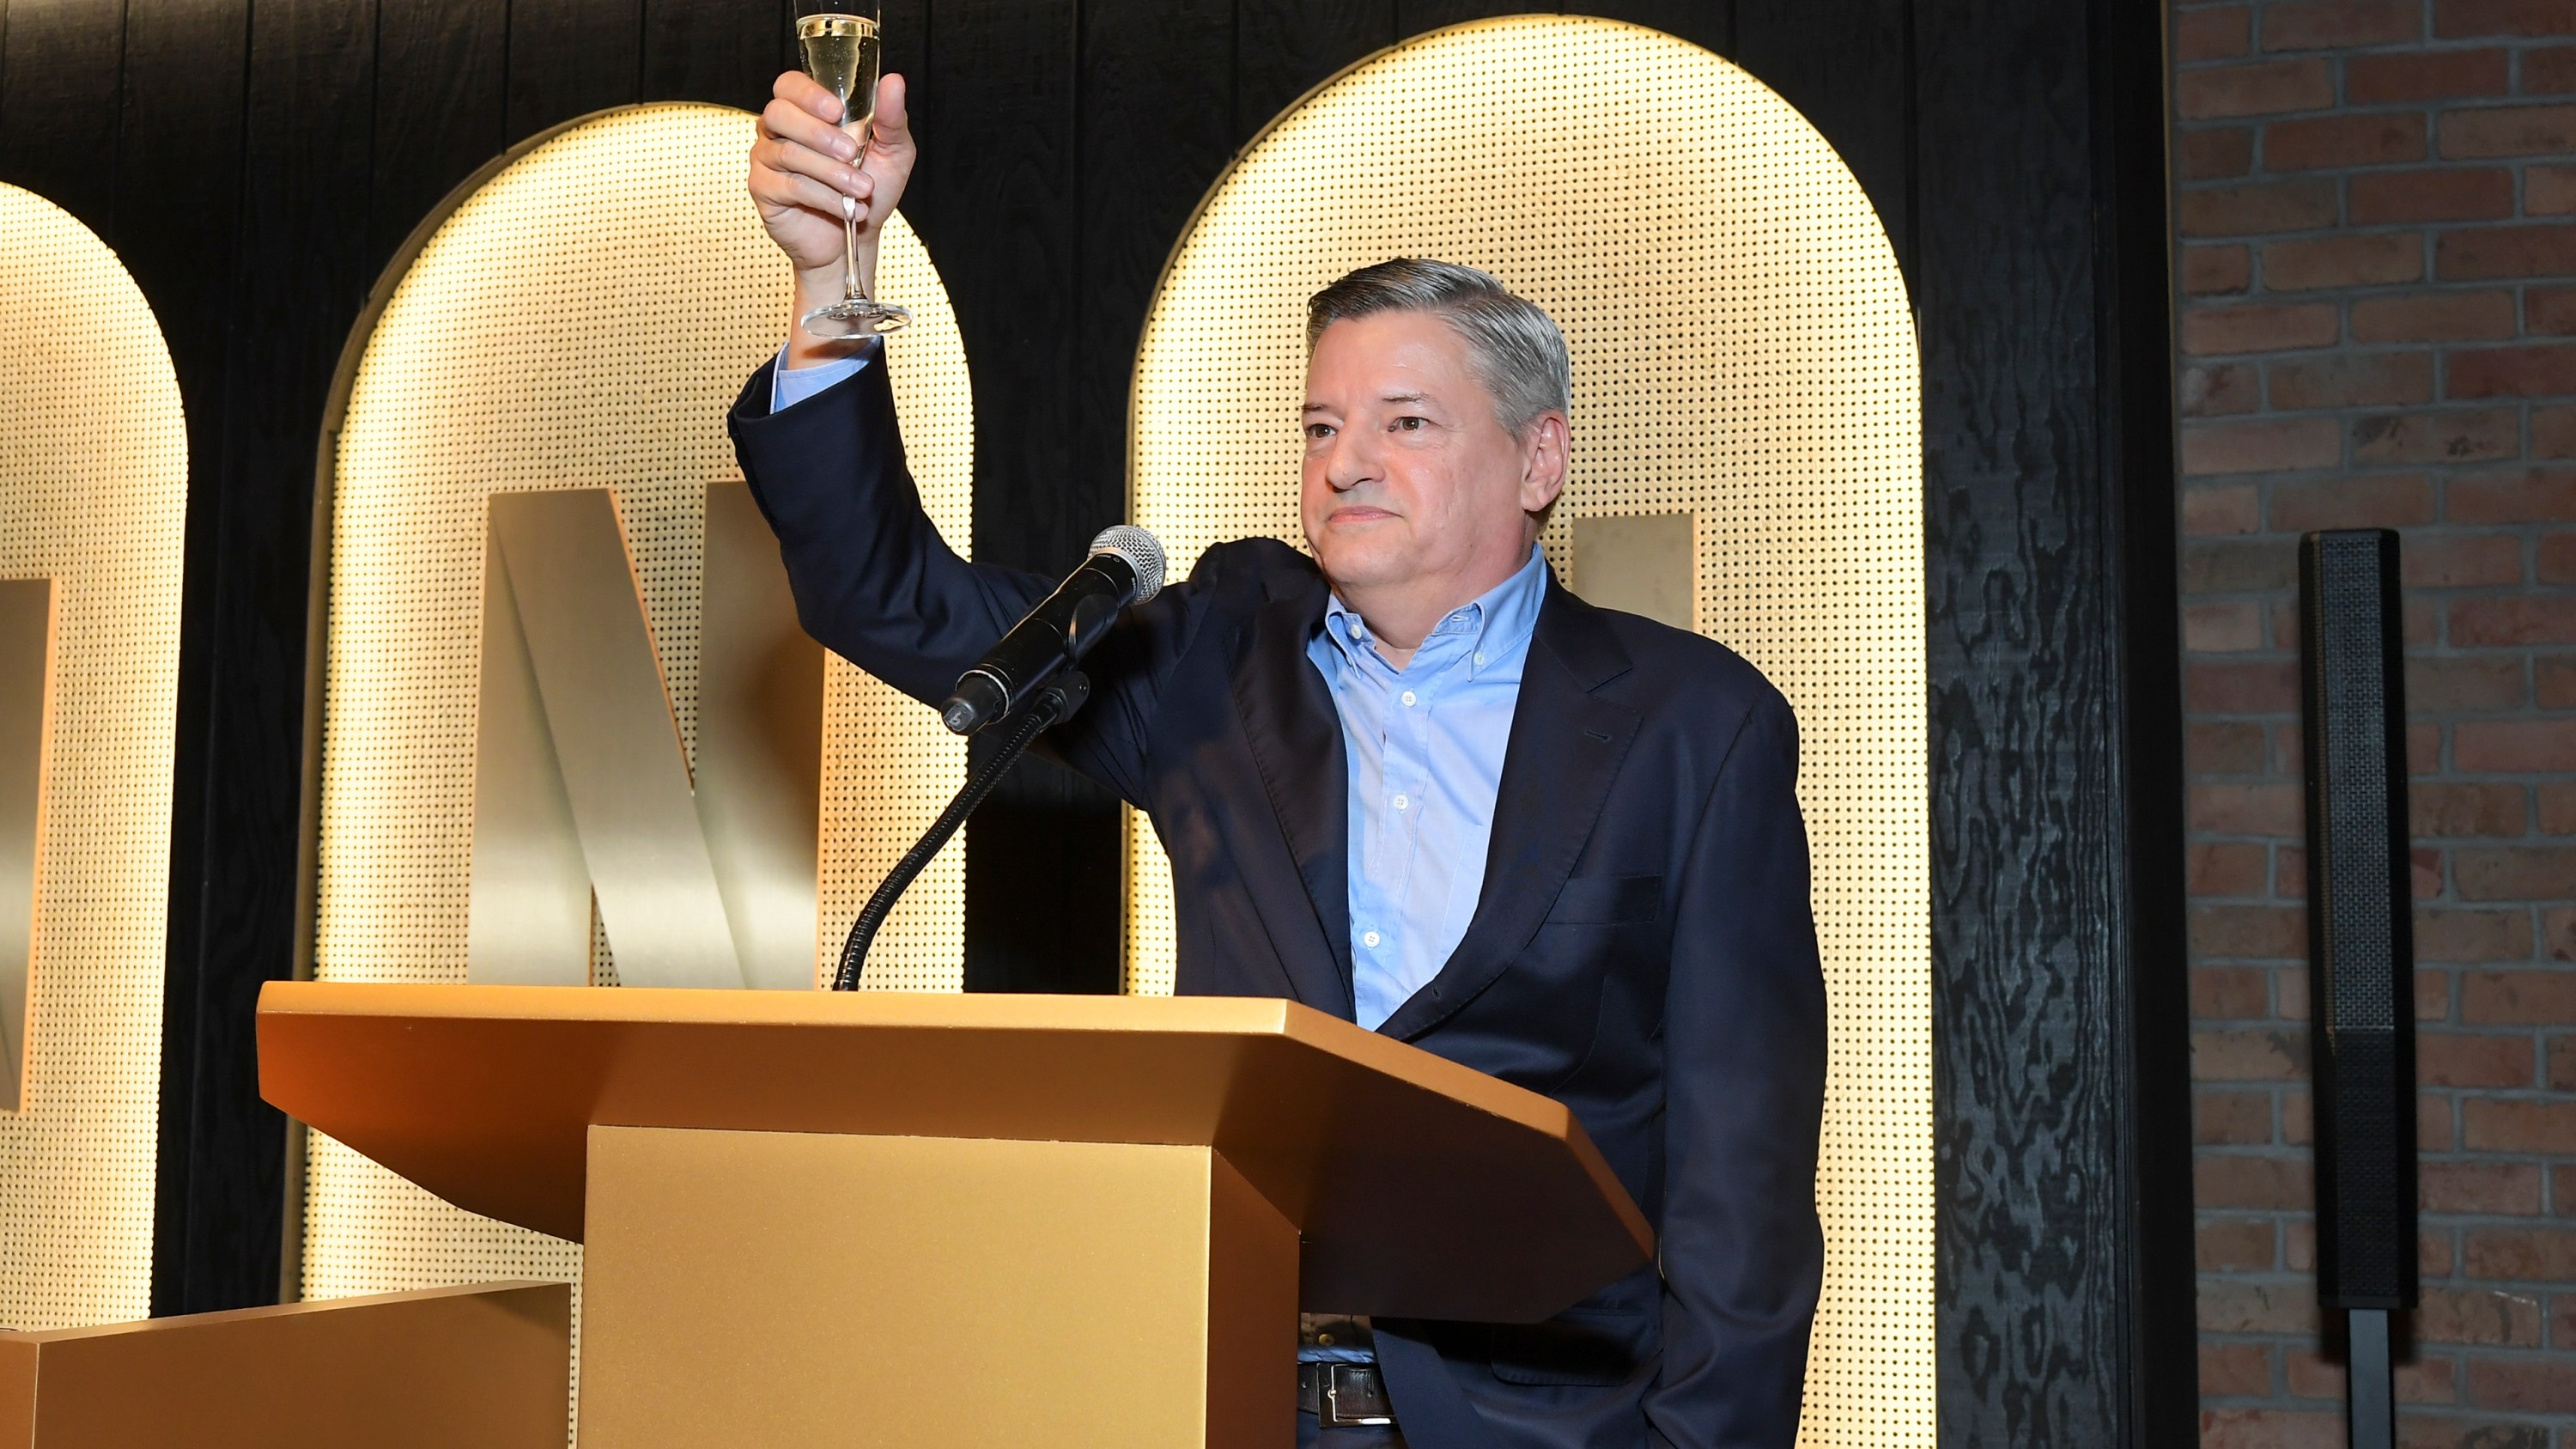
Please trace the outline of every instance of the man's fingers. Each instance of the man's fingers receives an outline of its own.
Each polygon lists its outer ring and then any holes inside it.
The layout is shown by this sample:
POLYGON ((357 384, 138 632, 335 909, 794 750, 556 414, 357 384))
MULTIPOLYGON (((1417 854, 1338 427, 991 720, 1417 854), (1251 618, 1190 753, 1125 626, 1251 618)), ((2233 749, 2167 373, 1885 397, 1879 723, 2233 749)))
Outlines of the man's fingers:
POLYGON ((817 266, 822 249, 838 255, 841 245, 839 221, 853 214, 862 237, 870 237, 898 199, 915 155, 905 110, 906 89, 900 77, 886 77, 881 85, 872 145, 863 153, 857 140, 835 123, 840 107, 823 88, 799 71, 780 75, 759 120, 759 138, 750 146, 747 188, 773 238, 799 267, 817 266))
POLYGON ((875 182, 868 174, 854 166, 830 157, 817 155, 813 150, 789 141, 766 139, 754 144, 752 159, 754 172, 764 169, 811 178, 826 187, 864 202, 872 196, 875 182))
POLYGON ((773 95, 776 100, 789 104, 827 123, 836 125, 842 118, 842 105, 832 92, 801 70, 790 70, 780 73, 773 85, 773 95))
POLYGON ((760 133, 767 138, 795 143, 815 152, 845 160, 856 159, 856 141, 839 128, 787 102, 775 100, 763 110, 760 120, 760 133))
POLYGON ((774 171, 754 172, 749 191, 755 201, 769 208, 798 208, 826 217, 837 224, 843 216, 841 194, 810 178, 774 171))

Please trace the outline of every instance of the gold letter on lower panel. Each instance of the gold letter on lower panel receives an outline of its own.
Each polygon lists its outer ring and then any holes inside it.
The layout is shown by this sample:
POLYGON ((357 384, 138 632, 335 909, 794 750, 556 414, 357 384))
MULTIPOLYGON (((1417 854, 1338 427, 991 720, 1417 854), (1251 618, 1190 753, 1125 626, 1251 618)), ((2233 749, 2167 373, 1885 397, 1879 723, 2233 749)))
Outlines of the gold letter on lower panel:
POLYGON ((1575 591, 1593 605, 1634 613, 1683 630, 1695 630, 1696 554, 1696 516, 1691 512, 1644 515, 1577 515, 1572 521, 1572 574, 1575 591))
POLYGON ((715 484, 708 493, 696 770, 684 747, 611 493, 603 489, 494 494, 490 502, 472 897, 469 918, 470 980, 578 984, 588 979, 593 900, 624 985, 810 987, 814 984, 822 652, 798 627, 774 540, 741 484, 715 484))
POLYGON ((43 770, 45 711, 48 697, 51 600, 49 580, 0 580, 0 1111, 21 1107, 22 1059, 33 947, 34 885, 43 770))

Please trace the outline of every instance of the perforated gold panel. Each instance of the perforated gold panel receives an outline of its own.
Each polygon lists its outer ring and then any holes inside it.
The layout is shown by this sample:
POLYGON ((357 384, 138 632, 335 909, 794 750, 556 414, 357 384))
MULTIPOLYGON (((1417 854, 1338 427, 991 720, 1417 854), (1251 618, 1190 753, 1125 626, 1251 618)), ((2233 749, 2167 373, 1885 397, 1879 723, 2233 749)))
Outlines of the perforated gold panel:
MULTIPOLYGON (((1212 194, 1169 268, 1143 340, 1135 383, 1131 468, 1134 513, 1186 566, 1210 542, 1258 533, 1296 540, 1304 298, 1345 270, 1396 255, 1429 255, 1487 268, 1550 310, 1567 332, 1575 360, 1573 475, 1544 544, 1569 574, 1571 520, 1583 516, 1691 513, 1697 536, 1697 627, 1748 655, 1790 696, 1803 728, 1801 789, 1817 865, 1814 898, 1833 1006, 1832 1066, 1818 1195, 1830 1246, 1823 1306, 1814 1336, 1803 1443, 1929 1446, 1934 1422, 1926 777, 1918 363, 1902 278, 1868 200, 1824 140, 1778 96, 1726 60, 1659 33, 1593 19, 1524 17, 1442 31, 1382 54, 1327 86, 1261 136, 1212 194)), ((1169 990, 1172 956, 1169 867, 1146 829, 1130 827, 1129 989, 1169 990)))
MULTIPOLYGON (((785 269, 740 189, 754 118, 722 107, 660 104, 608 113, 570 127, 507 165, 456 207, 416 255, 374 325, 350 388, 334 465, 315 973, 331 980, 461 981, 465 978, 486 500, 496 490, 611 487, 683 740, 695 746, 705 483, 738 476, 722 419, 744 377, 779 346, 789 319, 785 269)), ((836 660, 827 662, 818 970, 867 893, 963 780, 964 751, 926 710, 836 660)), ((327 1297, 522 1275, 573 1277, 576 1247, 453 1210, 316 1133, 307 1166, 303 1291, 327 1297)), ((878 285, 914 310, 915 324, 890 343, 909 456, 931 516, 963 553, 968 537, 972 420, 963 344, 935 268, 899 215, 888 227, 878 285)), ((878 940, 870 985, 956 990, 962 967, 962 849, 953 846, 922 878, 878 940)))
MULTIPOLYGON (((108 247, 67 213, 29 192, 0 184, 0 579, 52 579, 52 686, 42 747, 22 1106, 0 1103, 0 1328, 41 1329, 138 1318, 148 1312, 175 693, 188 451, 174 366, 144 297, 108 247)), ((8 678, 0 690, 42 689, 41 679, 8 678)))

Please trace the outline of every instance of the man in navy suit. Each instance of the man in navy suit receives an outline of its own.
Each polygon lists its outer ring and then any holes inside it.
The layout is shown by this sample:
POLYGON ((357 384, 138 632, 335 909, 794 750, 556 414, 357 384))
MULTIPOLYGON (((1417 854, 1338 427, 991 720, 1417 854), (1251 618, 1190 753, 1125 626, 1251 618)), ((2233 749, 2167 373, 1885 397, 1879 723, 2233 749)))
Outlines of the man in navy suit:
MULTIPOLYGON (((1131 614, 1086 662, 1094 700, 1051 741, 1062 757, 1149 813, 1174 866, 1180 992, 1290 997, 1565 1102, 1659 1230, 1660 1260, 1541 1326, 1309 1320, 1300 1357, 1300 1442, 1332 1449, 1629 1449, 1793 1444, 1824 1250, 1813 1195, 1826 1054, 1826 1002, 1815 944, 1792 712, 1758 672, 1721 644, 1577 599, 1556 581, 1534 543, 1566 477, 1570 367, 1555 324, 1482 272, 1401 258, 1338 280, 1312 301, 1300 511, 1312 558, 1267 539, 1211 547, 1188 578, 1131 614)), ((779 537, 803 622, 826 645, 924 702, 934 702, 1054 581, 957 558, 925 517, 904 462, 883 352, 792 332, 778 360, 754 374, 729 419, 743 470, 779 537)), ((867 223, 862 272, 915 159, 900 77, 886 77, 864 156, 832 123, 838 105, 807 77, 781 76, 751 157, 751 195, 798 275, 798 313, 840 296, 843 198, 867 223)))

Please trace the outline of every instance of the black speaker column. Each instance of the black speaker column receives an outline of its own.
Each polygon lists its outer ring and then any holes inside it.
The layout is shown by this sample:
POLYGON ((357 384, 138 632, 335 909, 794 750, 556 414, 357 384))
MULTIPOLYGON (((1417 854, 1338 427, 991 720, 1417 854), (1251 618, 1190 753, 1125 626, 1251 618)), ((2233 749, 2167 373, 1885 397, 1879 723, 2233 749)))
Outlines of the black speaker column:
POLYGON ((2418 1301, 2411 908, 2398 535, 2384 529, 2308 533, 2301 547, 2300 599, 2319 1290, 2322 1307, 2348 1312, 2348 1426, 2353 1449, 2386 1449, 2394 1442, 2389 1311, 2413 1308, 2418 1301))

